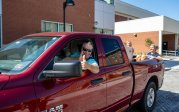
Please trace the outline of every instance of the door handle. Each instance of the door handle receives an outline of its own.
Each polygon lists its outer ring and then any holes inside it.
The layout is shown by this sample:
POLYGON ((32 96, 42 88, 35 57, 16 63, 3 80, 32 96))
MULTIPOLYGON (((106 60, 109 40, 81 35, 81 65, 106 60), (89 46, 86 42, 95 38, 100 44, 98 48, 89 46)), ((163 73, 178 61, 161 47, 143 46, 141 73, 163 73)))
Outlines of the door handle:
POLYGON ((94 85, 98 84, 103 82, 105 80, 102 78, 96 78, 98 79, 91 80, 91 84, 94 85))
POLYGON ((123 74, 121 75, 126 76, 131 74, 131 71, 126 71, 121 73, 123 74))

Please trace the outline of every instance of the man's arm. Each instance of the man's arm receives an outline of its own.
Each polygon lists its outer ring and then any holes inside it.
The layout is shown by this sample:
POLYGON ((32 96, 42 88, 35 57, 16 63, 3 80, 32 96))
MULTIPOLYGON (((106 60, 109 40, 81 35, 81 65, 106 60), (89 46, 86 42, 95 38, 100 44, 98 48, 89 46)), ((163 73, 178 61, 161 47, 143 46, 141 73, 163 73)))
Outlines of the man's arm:
POLYGON ((155 58, 156 59, 159 61, 163 60, 161 56, 157 53, 157 54, 155 58))
POLYGON ((160 61, 163 60, 161 56, 157 56, 156 59, 160 61))
POLYGON ((87 69, 91 71, 91 72, 95 74, 99 72, 99 66, 96 64, 88 64, 88 68, 87 69))
POLYGON ((86 61, 81 61, 82 68, 83 70, 87 70, 87 68, 90 72, 95 73, 95 74, 99 72, 99 67, 96 63, 92 64, 90 64, 85 60, 86 61))
POLYGON ((87 69, 91 72, 96 74, 97 73, 99 72, 99 67, 97 63, 98 62, 94 62, 89 64, 84 57, 86 56, 81 57, 83 58, 81 62, 82 68, 83 70, 87 70, 87 69))

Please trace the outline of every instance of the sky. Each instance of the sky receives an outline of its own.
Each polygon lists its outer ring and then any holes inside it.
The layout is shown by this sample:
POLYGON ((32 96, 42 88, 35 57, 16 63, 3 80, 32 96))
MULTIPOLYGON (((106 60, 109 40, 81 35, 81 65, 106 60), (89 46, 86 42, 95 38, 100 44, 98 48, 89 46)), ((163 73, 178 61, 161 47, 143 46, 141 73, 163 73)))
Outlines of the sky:
POLYGON ((166 16, 168 17, 176 20, 179 21, 179 0, 120 0, 122 1, 133 5, 139 7, 143 9, 145 9, 154 13, 161 15, 166 16))

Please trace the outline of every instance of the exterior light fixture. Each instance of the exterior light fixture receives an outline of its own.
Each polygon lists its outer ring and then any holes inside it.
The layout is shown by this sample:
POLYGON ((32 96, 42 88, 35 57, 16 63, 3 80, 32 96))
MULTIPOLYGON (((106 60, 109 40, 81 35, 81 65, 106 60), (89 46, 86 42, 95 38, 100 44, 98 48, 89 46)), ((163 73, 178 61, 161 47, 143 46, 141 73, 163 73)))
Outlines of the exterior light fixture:
POLYGON ((63 25, 64 23, 63 28, 64 33, 66 30, 66 15, 65 10, 67 6, 74 6, 75 4, 73 0, 66 0, 63 4, 63 25))
POLYGON ((137 34, 135 33, 132 35, 135 37, 137 37, 137 34))

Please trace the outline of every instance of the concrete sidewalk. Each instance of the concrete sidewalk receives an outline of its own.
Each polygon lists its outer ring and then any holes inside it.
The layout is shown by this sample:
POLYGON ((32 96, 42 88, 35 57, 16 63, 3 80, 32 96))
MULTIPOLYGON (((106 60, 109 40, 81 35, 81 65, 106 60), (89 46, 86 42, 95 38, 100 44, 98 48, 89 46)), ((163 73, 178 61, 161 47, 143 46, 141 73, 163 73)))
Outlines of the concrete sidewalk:
POLYGON ((179 56, 163 56, 163 58, 165 66, 165 71, 171 70, 174 71, 179 71, 179 56))
POLYGON ((178 60, 179 62, 179 56, 163 56, 161 57, 165 60, 176 60, 177 61, 178 60))

